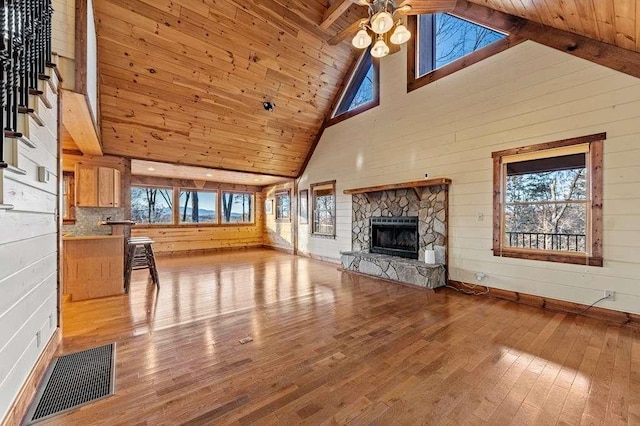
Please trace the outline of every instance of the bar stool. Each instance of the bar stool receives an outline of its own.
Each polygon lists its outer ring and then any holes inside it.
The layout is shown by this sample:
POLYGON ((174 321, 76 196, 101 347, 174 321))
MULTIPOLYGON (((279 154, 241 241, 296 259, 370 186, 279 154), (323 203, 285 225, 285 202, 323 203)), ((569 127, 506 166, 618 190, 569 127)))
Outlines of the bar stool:
POLYGON ((155 260, 155 256, 153 250, 152 245, 154 241, 147 237, 130 237, 127 242, 127 256, 125 268, 125 293, 129 292, 132 270, 145 269, 149 269, 150 275, 154 284, 159 288, 159 278, 155 260))

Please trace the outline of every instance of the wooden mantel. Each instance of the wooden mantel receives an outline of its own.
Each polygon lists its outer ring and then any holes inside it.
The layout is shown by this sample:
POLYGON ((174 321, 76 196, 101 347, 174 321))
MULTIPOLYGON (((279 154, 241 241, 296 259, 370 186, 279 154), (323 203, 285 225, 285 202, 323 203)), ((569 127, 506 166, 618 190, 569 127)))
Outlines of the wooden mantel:
POLYGON ((343 191, 344 194, 366 194, 376 192, 399 189, 406 189, 410 188, 413 189, 417 196, 421 201, 421 192, 417 188, 442 185, 450 185, 452 181, 448 178, 436 178, 424 180, 414 181, 401 183, 381 185, 377 186, 349 189, 343 191))

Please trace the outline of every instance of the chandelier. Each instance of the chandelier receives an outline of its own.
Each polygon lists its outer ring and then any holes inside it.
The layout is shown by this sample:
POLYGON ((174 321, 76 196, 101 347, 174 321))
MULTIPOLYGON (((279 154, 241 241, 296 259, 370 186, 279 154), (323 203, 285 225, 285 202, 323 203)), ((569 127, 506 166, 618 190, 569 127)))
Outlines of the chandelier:
POLYGON ((360 29, 353 38, 352 45, 359 49, 364 49, 374 43, 370 52, 373 57, 380 58, 386 56, 390 53, 390 48, 386 40, 396 45, 401 45, 407 42, 411 38, 411 34, 405 25, 402 18, 396 16, 407 12, 411 9, 408 5, 397 7, 394 0, 373 0, 367 3, 369 17, 360 24, 360 29))

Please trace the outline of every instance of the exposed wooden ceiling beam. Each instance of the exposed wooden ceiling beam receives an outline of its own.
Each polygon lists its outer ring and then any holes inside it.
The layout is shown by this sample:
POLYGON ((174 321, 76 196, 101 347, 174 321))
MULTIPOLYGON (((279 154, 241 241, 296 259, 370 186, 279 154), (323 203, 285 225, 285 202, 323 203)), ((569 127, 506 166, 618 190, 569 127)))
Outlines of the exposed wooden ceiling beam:
POLYGON ((508 33, 513 40, 530 40, 615 70, 635 77, 640 78, 640 53, 595 40, 566 31, 558 29, 501 12, 463 0, 459 0, 455 8, 451 13, 462 18, 508 33))
POLYGON ((320 27, 325 30, 329 28, 352 4, 357 3, 353 0, 335 0, 333 4, 328 8, 324 15, 323 20, 320 24, 320 27))
POLYGON ((62 119, 64 126, 80 150, 87 155, 103 156, 103 150, 99 139, 96 130, 89 107, 87 99, 85 95, 66 90, 61 92, 63 95, 63 104, 62 119))

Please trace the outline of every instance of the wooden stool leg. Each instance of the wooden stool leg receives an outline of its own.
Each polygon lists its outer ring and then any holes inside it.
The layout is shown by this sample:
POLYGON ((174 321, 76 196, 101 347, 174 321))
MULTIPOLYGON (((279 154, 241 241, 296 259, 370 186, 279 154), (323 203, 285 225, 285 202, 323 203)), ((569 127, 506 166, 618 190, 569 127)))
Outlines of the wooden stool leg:
POLYGON ((156 265, 155 259, 155 255, 152 248, 151 244, 146 244, 145 249, 147 254, 147 258, 150 270, 154 284, 159 288, 160 287, 159 282, 159 276, 156 265))
POLYGON ((128 249, 125 272, 125 281, 124 286, 125 294, 129 292, 131 277, 132 270, 133 266, 133 260, 135 253, 135 245, 129 245, 128 249))

